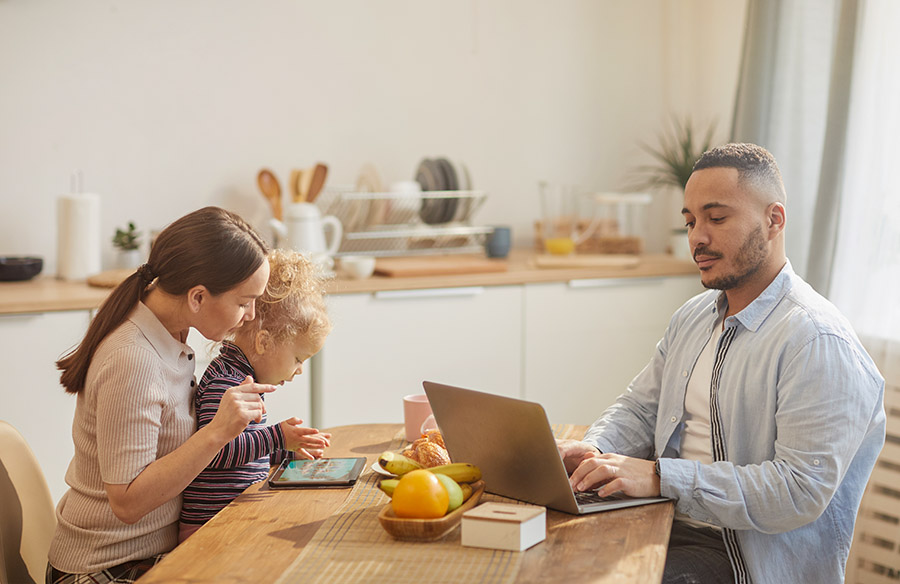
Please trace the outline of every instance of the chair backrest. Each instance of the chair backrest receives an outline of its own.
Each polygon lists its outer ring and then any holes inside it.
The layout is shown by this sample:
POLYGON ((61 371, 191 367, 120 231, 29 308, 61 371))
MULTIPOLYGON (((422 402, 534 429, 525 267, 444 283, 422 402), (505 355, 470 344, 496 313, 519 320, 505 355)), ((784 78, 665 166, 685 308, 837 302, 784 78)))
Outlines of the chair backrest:
POLYGON ((887 419, 886 442, 870 478, 860 506, 847 567, 846 584, 881 584, 887 582, 897 582, 897 570, 900 565, 900 493, 896 490, 900 479, 900 343, 885 341, 868 340, 866 347, 885 378, 885 392, 884 403, 887 419))
POLYGON ((56 517, 52 498, 43 473, 32 451, 23 437, 13 426, 0 420, 0 545, 2 553, 0 560, 0 579, 1 583, 43 582, 49 548, 56 525, 56 517))

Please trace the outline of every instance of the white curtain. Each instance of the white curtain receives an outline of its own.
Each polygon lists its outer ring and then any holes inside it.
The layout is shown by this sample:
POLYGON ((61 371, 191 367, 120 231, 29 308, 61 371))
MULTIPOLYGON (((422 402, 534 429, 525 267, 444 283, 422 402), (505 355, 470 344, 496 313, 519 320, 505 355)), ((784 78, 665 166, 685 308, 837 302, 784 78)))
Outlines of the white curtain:
POLYGON ((900 340, 900 175, 893 170, 900 162, 900 0, 749 0, 747 28, 732 139, 757 143, 769 149, 780 163, 788 195, 787 253, 797 271, 846 314, 864 341, 900 340))
POLYGON ((826 121, 829 111, 829 93, 839 22, 841 0, 749 0, 743 54, 731 137, 733 141, 754 143, 769 149, 779 162, 788 195, 788 228, 786 232, 787 254, 798 273, 806 278, 810 251, 812 239, 826 134, 826 121))
POLYGON ((837 245, 831 272, 829 297, 850 319, 859 334, 866 339, 900 340, 900 39, 900 3, 895 0, 864 0, 860 5, 856 52, 851 81, 850 107, 841 194, 841 210, 837 230, 837 245))

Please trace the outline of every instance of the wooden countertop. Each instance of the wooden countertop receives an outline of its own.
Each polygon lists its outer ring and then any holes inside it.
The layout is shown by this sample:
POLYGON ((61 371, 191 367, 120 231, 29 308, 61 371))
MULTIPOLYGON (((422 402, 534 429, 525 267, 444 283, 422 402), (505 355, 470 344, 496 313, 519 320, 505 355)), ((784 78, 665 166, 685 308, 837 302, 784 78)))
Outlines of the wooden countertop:
MULTIPOLYGON (((515 250, 507 260, 508 270, 501 272, 415 277, 386 277, 376 276, 363 280, 335 279, 329 284, 328 291, 333 294, 362 293, 403 290, 476 286, 499 286, 546 282, 563 282, 573 280, 607 278, 641 278, 667 276, 695 276, 699 273, 693 262, 666 255, 644 255, 636 267, 599 267, 552 269, 534 267, 534 253, 529 250, 515 250)), ((55 311, 96 309, 111 289, 93 287, 83 282, 60 281, 48 275, 42 275, 32 280, 23 282, 0 282, 0 314, 34 313, 55 311)))

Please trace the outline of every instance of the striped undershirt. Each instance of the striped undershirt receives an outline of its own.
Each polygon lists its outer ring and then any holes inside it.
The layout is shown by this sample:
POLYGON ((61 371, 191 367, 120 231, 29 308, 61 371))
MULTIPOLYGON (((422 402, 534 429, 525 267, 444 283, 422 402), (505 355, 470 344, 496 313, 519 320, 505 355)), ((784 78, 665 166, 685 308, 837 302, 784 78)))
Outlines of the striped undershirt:
MULTIPOLYGON (((292 459, 292 453, 284 451, 284 438, 280 425, 267 426, 265 412, 259 423, 251 422, 244 431, 221 450, 206 469, 184 490, 180 521, 185 524, 200 525, 205 523, 252 484, 266 480, 271 464, 277 464, 286 457, 292 459)), ((225 341, 220 351, 220 355, 210 363, 200 381, 195 397, 195 407, 199 429, 211 422, 225 392, 230 388, 243 382, 247 376, 255 376, 254 370, 241 349, 232 343, 225 341)))

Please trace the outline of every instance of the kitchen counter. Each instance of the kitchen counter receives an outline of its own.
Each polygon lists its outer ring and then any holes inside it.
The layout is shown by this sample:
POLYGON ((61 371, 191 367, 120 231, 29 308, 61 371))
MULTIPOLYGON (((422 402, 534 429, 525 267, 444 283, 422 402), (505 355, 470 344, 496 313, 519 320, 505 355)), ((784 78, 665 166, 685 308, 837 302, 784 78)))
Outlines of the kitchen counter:
MULTIPOLYGON (((644 255, 636 267, 596 267, 551 269, 534 267, 534 252, 527 250, 515 250, 506 261, 509 270, 500 272, 411 277, 388 277, 376 276, 361 280, 352 280, 339 277, 329 283, 328 292, 334 294, 477 286, 497 286, 609 278, 645 278, 667 276, 690 276, 698 273, 694 262, 667 255, 644 255)), ((24 282, 0 282, 0 314, 12 314, 94 309, 98 307, 110 292, 109 288, 93 287, 84 282, 68 282, 46 275, 24 282)))

